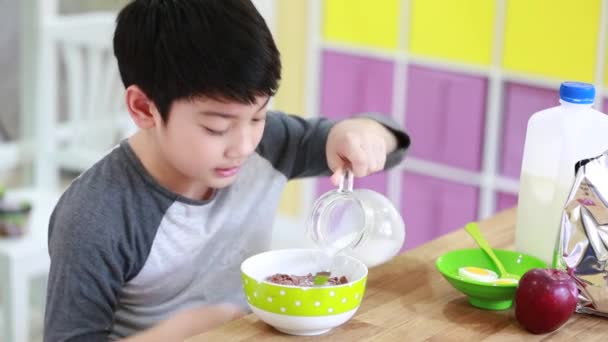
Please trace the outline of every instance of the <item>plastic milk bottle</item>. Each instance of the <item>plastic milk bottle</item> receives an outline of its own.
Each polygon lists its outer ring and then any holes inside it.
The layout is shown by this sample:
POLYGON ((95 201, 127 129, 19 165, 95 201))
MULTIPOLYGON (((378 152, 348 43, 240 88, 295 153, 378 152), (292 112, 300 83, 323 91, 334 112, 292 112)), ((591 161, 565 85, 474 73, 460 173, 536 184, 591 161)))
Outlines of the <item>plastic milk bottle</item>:
POLYGON ((574 180, 576 162, 583 159, 597 156, 608 149, 608 116, 592 108, 595 92, 593 85, 575 82, 563 82, 560 88, 560 101, 561 105, 534 113, 528 122, 521 171, 517 214, 516 237, 516 250, 538 257, 552 266, 553 253, 566 200, 574 180))

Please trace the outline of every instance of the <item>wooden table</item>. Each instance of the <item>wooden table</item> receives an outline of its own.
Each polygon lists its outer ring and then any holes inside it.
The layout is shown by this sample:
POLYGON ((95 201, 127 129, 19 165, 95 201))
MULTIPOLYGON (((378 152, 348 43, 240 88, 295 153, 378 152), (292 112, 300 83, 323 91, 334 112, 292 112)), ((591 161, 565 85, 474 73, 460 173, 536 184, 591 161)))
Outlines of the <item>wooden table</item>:
MULTIPOLYGON (((608 320, 588 315, 576 314, 559 330, 545 335, 532 335, 519 326, 514 317, 513 309, 495 312, 478 309, 469 305, 465 297, 445 281, 434 265, 436 258, 446 251, 462 248, 475 247, 473 240, 461 229, 402 254, 386 264, 370 269, 366 293, 360 309, 350 321, 324 335, 312 337, 296 337, 282 334, 258 319, 252 314, 189 340, 190 342, 203 341, 281 341, 288 340, 307 341, 419 341, 423 340, 442 341, 517 341, 521 340, 534 341, 549 339, 553 341, 606 341, 608 337, 608 320)), ((508 249, 513 249, 515 212, 513 208, 480 223, 480 228, 493 247, 508 249)))

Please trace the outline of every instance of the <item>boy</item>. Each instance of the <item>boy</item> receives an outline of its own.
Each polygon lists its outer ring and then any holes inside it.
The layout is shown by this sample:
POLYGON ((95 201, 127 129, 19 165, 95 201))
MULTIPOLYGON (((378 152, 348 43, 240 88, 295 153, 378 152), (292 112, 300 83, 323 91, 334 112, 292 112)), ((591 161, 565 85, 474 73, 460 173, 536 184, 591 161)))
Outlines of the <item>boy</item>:
POLYGON ((267 112, 266 105, 277 89, 280 76, 279 54, 264 21, 249 0, 136 0, 127 5, 118 15, 114 41, 114 50, 126 91, 126 106, 139 130, 73 182, 58 203, 50 220, 49 245, 51 260, 45 320, 45 341, 102 341, 127 337, 131 340, 166 341, 181 340, 241 315, 247 308, 240 282, 239 267, 244 258, 269 249, 273 217, 282 190, 288 179, 333 173, 333 182, 337 181, 347 164, 359 178, 399 162, 409 142, 407 135, 388 123, 361 117, 334 123, 324 119, 306 120, 276 112, 267 112))

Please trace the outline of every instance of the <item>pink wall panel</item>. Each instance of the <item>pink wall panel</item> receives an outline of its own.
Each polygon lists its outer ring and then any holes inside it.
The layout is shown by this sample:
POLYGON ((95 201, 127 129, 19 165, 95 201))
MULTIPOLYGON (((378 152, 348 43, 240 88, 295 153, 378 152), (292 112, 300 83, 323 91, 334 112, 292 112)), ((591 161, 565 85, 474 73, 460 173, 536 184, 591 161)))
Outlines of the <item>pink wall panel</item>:
POLYGON ((537 111, 559 105, 559 93, 555 90, 551 90, 515 84, 508 84, 505 88, 502 134, 502 140, 499 159, 500 165, 500 173, 511 178, 519 178, 527 125, 528 119, 537 111))
POLYGON ((458 184, 426 176, 410 173, 404 173, 402 189, 401 212, 406 225, 406 238, 405 249, 410 249, 437 237, 462 227, 468 222, 475 220, 477 213, 479 192, 476 187, 458 184))
POLYGON ((444 72, 426 68, 411 66, 408 71, 407 88, 406 128, 412 137, 411 155, 420 158, 467 169, 475 171, 480 170, 482 150, 487 83, 485 79, 448 72, 444 72))
POLYGON ((517 206, 517 195, 506 193, 497 193, 496 212, 515 207, 517 206))
POLYGON ((349 117, 364 112, 378 112, 390 116, 392 103, 393 77, 393 63, 385 61, 333 52, 323 52, 322 59, 321 101, 320 106, 322 115, 335 119, 349 117))

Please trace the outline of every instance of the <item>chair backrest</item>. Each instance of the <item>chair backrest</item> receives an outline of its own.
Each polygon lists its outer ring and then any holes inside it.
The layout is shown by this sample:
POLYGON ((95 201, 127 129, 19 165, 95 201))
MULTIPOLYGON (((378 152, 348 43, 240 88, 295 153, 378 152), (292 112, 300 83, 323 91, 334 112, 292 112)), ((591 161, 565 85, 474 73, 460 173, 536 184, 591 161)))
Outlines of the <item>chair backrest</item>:
POLYGON ((58 50, 59 61, 62 68, 58 78, 59 82, 60 109, 56 131, 56 144, 58 167, 75 171, 82 171, 99 159, 119 141, 133 131, 130 119, 124 107, 124 88, 120 80, 116 61, 112 51, 112 38, 115 22, 115 13, 102 12, 65 16, 59 16, 52 26, 53 33, 51 36, 58 50))
POLYGON ((17 140, 18 141, 12 140, 11 141, 5 140, 0 140, 0 173, 7 172, 14 170, 22 161, 24 159, 22 155, 21 141, 17 140))

